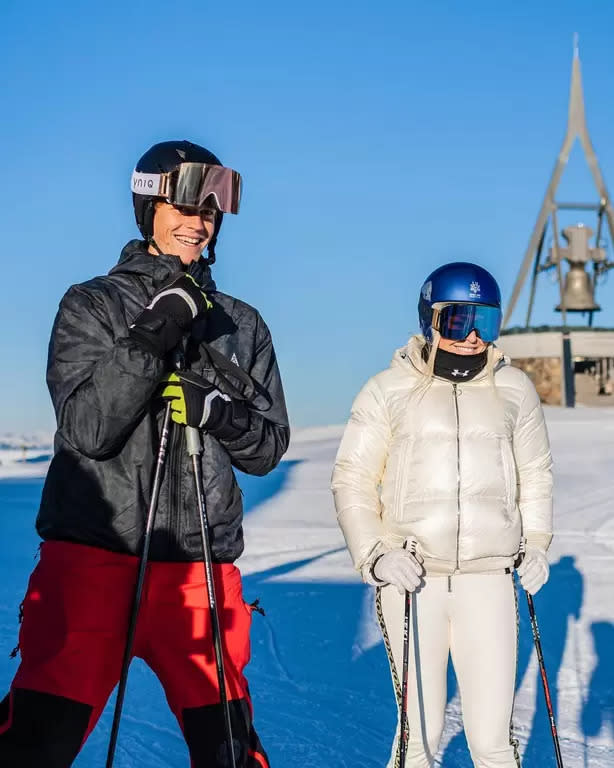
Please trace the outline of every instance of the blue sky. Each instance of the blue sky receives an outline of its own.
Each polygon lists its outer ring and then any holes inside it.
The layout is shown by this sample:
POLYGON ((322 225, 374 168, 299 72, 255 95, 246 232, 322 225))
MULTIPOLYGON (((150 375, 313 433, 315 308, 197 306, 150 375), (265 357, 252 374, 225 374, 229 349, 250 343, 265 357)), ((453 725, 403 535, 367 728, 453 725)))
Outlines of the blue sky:
MULTIPOLYGON (((493 270, 508 298, 565 131, 573 33, 578 31, 589 127, 607 183, 614 184, 614 103, 611 96, 613 6, 582 1, 492 3, 484 0, 437 2, 242 2, 61 2, 3 0, 0 11, 0 65, 3 76, 0 139, 3 150, 2 217, 3 275, 0 298, 4 375, 0 380, 0 431, 53 429, 54 419, 44 380, 48 338, 58 302, 69 285, 109 271, 126 241, 136 236, 128 181, 136 160, 154 141, 186 137, 210 148, 245 177, 245 193, 240 216, 225 218, 214 274, 220 288, 258 306, 272 330, 285 383, 292 423, 300 426, 344 421, 355 393, 368 377, 387 365, 393 351, 416 329, 417 294, 424 275, 447 260, 472 259, 493 270)), ((563 181, 560 199, 595 200, 588 172, 577 146, 563 181)), ((536 322, 554 322, 555 287, 542 275, 537 296, 536 322)), ((600 288, 601 324, 614 325, 614 280, 600 288)), ((523 321, 526 289, 514 319, 523 321)))

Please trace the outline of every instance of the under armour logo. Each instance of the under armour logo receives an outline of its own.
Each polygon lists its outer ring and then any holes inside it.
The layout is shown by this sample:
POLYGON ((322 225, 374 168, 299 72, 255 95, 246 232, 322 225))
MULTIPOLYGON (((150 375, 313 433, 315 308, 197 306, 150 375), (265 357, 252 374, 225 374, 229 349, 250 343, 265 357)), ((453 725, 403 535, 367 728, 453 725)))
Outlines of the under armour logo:
POLYGON ((461 371, 457 369, 452 370, 452 375, 456 377, 457 376, 465 377, 469 374, 469 370, 461 371))

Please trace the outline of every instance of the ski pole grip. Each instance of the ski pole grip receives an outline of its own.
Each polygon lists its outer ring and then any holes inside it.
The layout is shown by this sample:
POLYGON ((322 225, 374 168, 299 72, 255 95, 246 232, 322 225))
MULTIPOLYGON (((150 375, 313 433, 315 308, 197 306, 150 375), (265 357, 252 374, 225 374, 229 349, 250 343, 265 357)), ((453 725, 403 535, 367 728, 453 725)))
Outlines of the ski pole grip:
MULTIPOLYGON (((189 456, 192 457, 201 453, 202 449, 199 431, 198 428, 186 426, 185 428, 187 451, 189 456)), ((177 370, 185 370, 185 356, 184 345, 180 344, 174 352, 174 363, 177 370)))
POLYGON ((520 541, 519 550, 515 561, 514 562, 514 567, 516 570, 520 566, 524 559, 526 552, 526 540, 523 536, 520 541))
POLYGON ((412 536, 405 540, 403 547, 404 549, 408 549, 412 555, 416 555, 417 545, 417 540, 412 536), (408 546, 409 543, 409 548, 408 546))
POLYGON ((202 449, 199 431, 198 428, 186 426, 185 428, 187 449, 188 455, 192 457, 200 454, 202 449))

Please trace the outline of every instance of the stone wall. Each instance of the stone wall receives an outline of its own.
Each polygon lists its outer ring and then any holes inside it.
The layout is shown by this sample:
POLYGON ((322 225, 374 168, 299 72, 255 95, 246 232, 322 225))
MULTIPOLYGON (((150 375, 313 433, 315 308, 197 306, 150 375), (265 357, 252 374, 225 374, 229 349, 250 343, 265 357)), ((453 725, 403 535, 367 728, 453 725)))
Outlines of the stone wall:
POLYGON ((562 405, 561 383, 562 375, 562 360, 558 357, 528 357, 526 358, 516 358, 512 359, 512 365, 521 369, 527 374, 533 383, 543 403, 553 405, 562 405))

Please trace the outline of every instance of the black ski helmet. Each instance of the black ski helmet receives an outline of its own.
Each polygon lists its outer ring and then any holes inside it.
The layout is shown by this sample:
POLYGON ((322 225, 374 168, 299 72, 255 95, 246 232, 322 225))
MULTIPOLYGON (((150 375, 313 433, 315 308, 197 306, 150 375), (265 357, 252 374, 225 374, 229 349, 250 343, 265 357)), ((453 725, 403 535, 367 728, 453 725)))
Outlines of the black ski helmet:
MULTIPOLYGON (((223 165, 217 156, 205 148, 186 140, 161 142, 154 145, 140 158, 134 170, 143 173, 168 173, 184 162, 191 162, 222 166, 223 165)), ((165 198, 132 193, 135 216, 137 225, 144 239, 149 242, 153 236, 153 223, 155 202, 165 198)), ((215 248, 217 237, 221 227, 223 215, 219 210, 216 215, 214 233, 208 245, 209 259, 210 264, 215 261, 215 248)))

